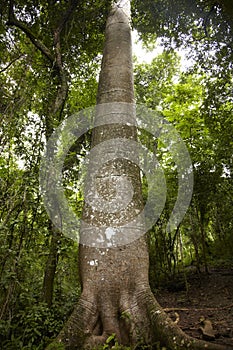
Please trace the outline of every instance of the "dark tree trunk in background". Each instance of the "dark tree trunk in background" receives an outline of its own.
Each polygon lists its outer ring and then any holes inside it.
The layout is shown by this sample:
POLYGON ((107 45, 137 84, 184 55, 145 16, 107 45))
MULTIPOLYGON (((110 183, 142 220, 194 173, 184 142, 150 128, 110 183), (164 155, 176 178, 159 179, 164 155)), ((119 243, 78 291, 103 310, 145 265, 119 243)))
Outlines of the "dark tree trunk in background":
POLYGON ((52 232, 48 258, 46 264, 44 275, 42 293, 42 301, 44 301, 50 308, 52 305, 53 297, 54 285, 55 275, 56 273, 59 256, 59 249, 61 241, 61 235, 60 231, 53 226, 51 222, 49 222, 50 227, 49 228, 49 232, 52 232))

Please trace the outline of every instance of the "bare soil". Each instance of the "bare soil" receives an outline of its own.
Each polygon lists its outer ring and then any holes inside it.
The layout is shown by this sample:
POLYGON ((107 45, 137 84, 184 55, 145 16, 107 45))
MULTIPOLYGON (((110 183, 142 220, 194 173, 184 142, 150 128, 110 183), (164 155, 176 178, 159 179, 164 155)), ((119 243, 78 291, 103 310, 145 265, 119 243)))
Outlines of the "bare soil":
POLYGON ((228 268, 211 268, 208 274, 204 273, 199 274, 192 272, 187 274, 185 279, 184 273, 177 281, 171 281, 169 285, 157 291, 155 296, 160 304, 175 322, 188 334, 199 339, 203 339, 222 344, 233 345, 233 267, 228 268), (210 333, 207 329, 210 328, 210 333), (206 324, 207 327, 205 332, 206 324))

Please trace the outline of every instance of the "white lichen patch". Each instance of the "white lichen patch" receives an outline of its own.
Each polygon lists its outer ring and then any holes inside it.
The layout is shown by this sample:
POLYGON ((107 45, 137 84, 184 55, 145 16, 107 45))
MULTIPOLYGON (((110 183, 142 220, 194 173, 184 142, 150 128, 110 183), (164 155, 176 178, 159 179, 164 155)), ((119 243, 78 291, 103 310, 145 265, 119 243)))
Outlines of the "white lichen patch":
POLYGON ((108 227, 105 231, 106 239, 108 240, 112 240, 112 239, 115 235, 116 234, 115 230, 111 227, 108 227))
POLYGON ((97 243, 104 243, 105 240, 104 239, 103 235, 100 233, 97 239, 97 243))
POLYGON ((91 266, 98 266, 98 260, 97 259, 93 259, 93 260, 88 261, 88 264, 91 266))
POLYGON ((161 314, 161 312, 162 311, 159 310, 155 311, 155 314, 161 314))
POLYGON ((97 248, 98 253, 102 256, 105 255, 105 251, 102 250, 97 248))

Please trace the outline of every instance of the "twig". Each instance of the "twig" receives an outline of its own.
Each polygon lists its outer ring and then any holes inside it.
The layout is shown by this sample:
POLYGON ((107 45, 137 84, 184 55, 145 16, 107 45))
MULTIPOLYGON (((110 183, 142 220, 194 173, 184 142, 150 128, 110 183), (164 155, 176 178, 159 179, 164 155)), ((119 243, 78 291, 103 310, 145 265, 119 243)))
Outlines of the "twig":
POLYGON ((204 310, 213 311, 217 310, 216 311, 220 309, 222 310, 223 309, 227 309, 233 307, 233 304, 229 304, 231 305, 215 308, 193 308, 195 309, 191 308, 164 308, 162 309, 166 312, 177 311, 202 311, 204 310))
POLYGON ((25 55, 23 54, 19 55, 21 56, 15 58, 10 62, 7 64, 7 66, 0 70, 0 73, 2 73, 8 69, 11 65, 19 59, 25 55))

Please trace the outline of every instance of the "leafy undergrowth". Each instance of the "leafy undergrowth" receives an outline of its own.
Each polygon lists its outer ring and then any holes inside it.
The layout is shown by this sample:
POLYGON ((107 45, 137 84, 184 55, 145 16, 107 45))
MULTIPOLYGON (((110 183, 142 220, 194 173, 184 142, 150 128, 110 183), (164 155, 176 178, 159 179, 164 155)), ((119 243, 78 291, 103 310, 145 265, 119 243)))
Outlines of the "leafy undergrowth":
POLYGON ((152 346, 145 345, 141 344, 139 344, 133 348, 119 345, 116 339, 115 338, 115 334, 112 334, 107 340, 105 344, 102 346, 100 346, 92 350, 165 350, 167 349, 163 347, 161 348, 159 344, 155 344, 152 346))
MULTIPOLYGON (((44 350, 45 346, 48 344, 49 340, 55 338, 61 329, 65 320, 72 309, 72 307, 76 299, 71 296, 69 301, 65 304, 55 302, 52 308, 48 308, 46 304, 37 300, 30 299, 30 303, 23 308, 18 312, 14 316, 11 320, 0 320, 0 350, 44 350)), ((57 350, 61 348, 56 347, 57 350)))

